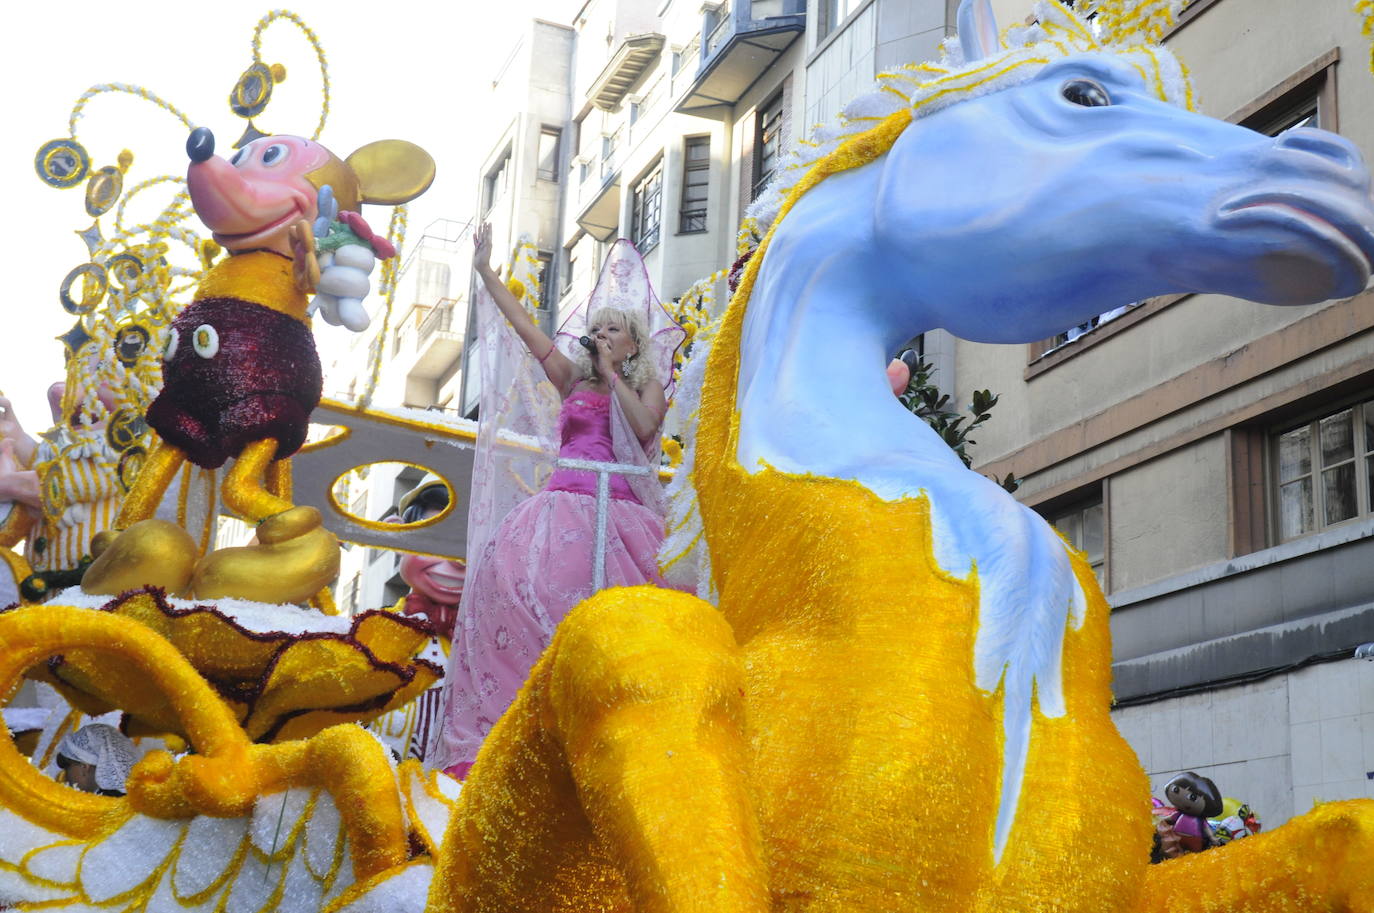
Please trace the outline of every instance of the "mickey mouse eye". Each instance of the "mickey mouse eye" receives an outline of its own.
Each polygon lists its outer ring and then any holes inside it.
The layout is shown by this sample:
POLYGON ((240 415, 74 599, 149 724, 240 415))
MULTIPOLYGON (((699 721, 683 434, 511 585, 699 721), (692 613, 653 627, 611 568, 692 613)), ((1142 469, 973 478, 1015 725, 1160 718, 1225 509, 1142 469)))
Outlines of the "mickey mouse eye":
POLYGON ((238 166, 244 158, 246 150, 246 146, 237 150, 229 160, 229 163, 234 166, 238 166))
POLYGON ((1103 87, 1094 81, 1083 79, 1076 79, 1065 83, 1061 89, 1062 96, 1071 103, 1086 107, 1108 106, 1112 104, 1111 98, 1103 87))
POLYGON ((285 161, 289 154, 289 150, 287 146, 283 144, 273 144, 264 151, 262 159, 262 163, 267 166, 273 166, 285 161))

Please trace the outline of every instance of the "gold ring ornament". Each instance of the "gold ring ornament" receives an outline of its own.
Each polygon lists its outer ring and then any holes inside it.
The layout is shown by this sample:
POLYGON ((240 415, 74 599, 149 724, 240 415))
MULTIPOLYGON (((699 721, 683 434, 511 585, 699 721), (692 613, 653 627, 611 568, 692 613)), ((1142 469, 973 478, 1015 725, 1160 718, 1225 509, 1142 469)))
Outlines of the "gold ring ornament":
POLYGON ((115 255, 104 262, 109 280, 118 285, 123 291, 130 292, 136 291, 147 268, 142 259, 129 251, 115 255))
POLYGON ((107 272, 103 264, 88 262, 72 269, 62 281, 59 290, 59 295, 62 306, 69 313, 77 316, 88 314, 98 306, 105 297, 109 285, 107 272), (74 299, 72 295, 73 288, 79 280, 81 284, 80 300, 74 299))
POLYGON ((123 452, 120 457, 117 467, 117 476, 121 486, 126 493, 131 490, 144 463, 147 455, 146 450, 141 446, 133 446, 123 452))
POLYGON ((151 331, 139 321, 130 321, 117 329, 114 346, 116 359, 127 368, 132 367, 148 348, 151 341, 151 331))
POLYGON ((106 428, 106 439, 112 449, 117 453, 123 453, 137 446, 147 433, 148 427, 141 413, 137 410, 125 407, 119 409, 109 418, 106 428))
POLYGON ((231 110, 237 115, 244 118, 250 118, 262 112, 270 101, 274 84, 285 79, 285 69, 279 63, 270 67, 260 62, 254 62, 241 75, 230 94, 229 103, 231 110))
POLYGON ((89 172, 90 164, 89 155, 83 146, 73 138, 51 140, 40 148, 35 158, 35 168, 40 178, 51 186, 64 189, 75 186, 81 182, 89 172))
POLYGON ((108 211, 118 202, 123 190, 123 173, 116 166, 105 166, 92 173, 87 183, 85 205, 87 213, 93 217, 99 217, 108 211))

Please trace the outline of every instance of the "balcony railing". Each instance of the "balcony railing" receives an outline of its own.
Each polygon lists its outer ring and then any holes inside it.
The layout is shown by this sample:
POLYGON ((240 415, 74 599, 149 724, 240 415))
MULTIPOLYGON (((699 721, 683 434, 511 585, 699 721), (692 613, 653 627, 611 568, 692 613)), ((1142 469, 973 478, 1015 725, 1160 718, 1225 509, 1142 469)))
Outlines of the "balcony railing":
POLYGON ((676 106, 676 111, 719 119, 729 116, 733 106, 806 28, 806 0, 729 0, 715 7, 706 7, 703 15, 699 61, 692 83, 676 106))
MULTIPOLYGON (((714 27, 709 30, 704 57, 709 58, 716 52, 722 42, 734 32, 734 25, 731 15, 731 9, 729 4, 723 4, 718 8, 707 15, 715 20, 714 27)), ((742 0, 747 9, 750 5, 749 0, 742 0)))
POLYGON ((440 331, 446 332, 451 330, 455 304, 455 299, 442 299, 437 305, 430 309, 418 326, 417 335, 417 342, 421 345, 434 333, 440 331))

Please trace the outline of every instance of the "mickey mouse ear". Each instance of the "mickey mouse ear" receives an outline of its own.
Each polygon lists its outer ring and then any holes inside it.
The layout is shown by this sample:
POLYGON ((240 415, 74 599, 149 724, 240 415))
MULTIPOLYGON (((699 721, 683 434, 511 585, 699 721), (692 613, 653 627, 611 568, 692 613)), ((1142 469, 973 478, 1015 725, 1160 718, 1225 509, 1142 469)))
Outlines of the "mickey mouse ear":
POLYGON ((398 205, 416 198, 427 190, 435 177, 436 168, 433 158, 418 145, 402 140, 380 140, 363 146, 347 157, 346 161, 358 177, 361 188, 363 202, 387 205, 398 205))

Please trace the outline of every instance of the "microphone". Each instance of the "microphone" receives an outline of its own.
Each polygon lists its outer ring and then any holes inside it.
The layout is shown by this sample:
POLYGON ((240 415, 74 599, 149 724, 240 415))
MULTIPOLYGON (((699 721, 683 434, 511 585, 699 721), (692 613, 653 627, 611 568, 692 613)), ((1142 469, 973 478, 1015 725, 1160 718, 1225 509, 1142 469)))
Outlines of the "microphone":
POLYGON ((579 337, 578 343, 588 350, 592 355, 596 355, 597 349, 596 342, 591 337, 584 335, 579 337))

